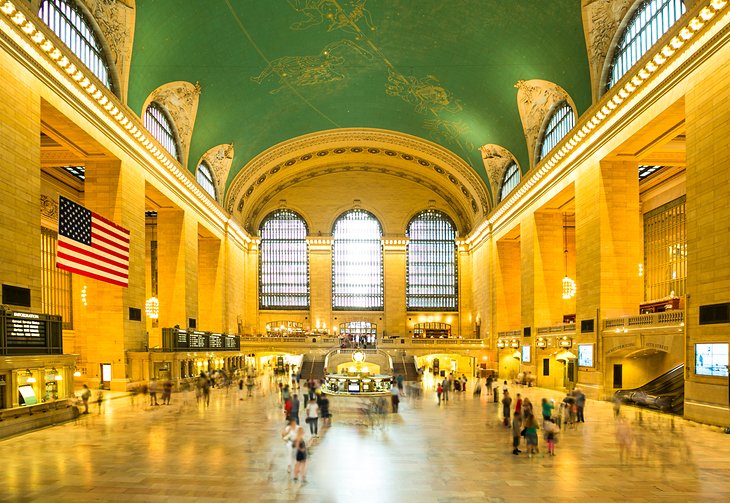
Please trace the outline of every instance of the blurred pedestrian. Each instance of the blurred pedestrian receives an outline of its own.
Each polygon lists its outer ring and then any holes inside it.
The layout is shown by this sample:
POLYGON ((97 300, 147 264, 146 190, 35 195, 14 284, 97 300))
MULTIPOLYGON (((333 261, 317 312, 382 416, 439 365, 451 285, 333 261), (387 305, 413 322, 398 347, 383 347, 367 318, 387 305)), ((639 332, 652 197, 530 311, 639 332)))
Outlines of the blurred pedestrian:
POLYGON ((310 429, 310 434, 314 437, 318 437, 319 405, 315 399, 310 399, 307 404, 306 409, 306 421, 309 425, 310 429))
POLYGON ((91 396, 91 392, 87 385, 85 384, 84 383, 82 391, 80 396, 84 406, 84 410, 83 414, 87 414, 89 413, 88 406, 89 400, 91 396))
POLYGON ((307 447, 304 438, 304 430, 301 426, 297 428, 296 438, 294 442, 295 460, 294 476, 293 480, 296 481, 301 477, 302 482, 306 482, 307 452, 307 447))

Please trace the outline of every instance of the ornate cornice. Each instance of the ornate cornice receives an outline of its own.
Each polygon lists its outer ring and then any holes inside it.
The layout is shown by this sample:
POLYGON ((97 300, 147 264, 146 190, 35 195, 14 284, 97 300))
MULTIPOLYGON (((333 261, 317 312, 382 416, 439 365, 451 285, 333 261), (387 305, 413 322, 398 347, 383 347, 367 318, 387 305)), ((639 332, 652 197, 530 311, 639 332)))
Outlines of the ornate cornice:
POLYGON ((263 152, 245 165, 232 182, 227 193, 225 206, 230 213, 240 215, 247 200, 260 184, 272 176, 281 176, 294 167, 300 168, 302 163, 317 165, 316 160, 329 156, 334 157, 345 154, 372 158, 377 165, 400 163, 410 165, 417 170, 432 170, 459 189, 475 216, 484 217, 490 209, 485 184, 467 163, 444 148, 417 137, 383 130, 354 128, 324 131, 299 137, 277 145, 263 152))
MULTIPOLYGON (((467 235, 471 227, 469 216, 466 210, 459 202, 454 200, 448 192, 441 186, 415 174, 401 169, 367 165, 347 165, 343 166, 326 166, 314 167, 297 173, 293 176, 280 180, 277 184, 268 187, 265 194, 257 199, 255 205, 245 212, 245 218, 244 227, 250 234, 254 235, 257 222, 263 208, 283 190, 306 180, 331 174, 353 172, 368 172, 398 177, 423 186, 434 192, 446 201, 453 212, 461 232, 467 235)), ((256 183, 264 183, 260 178, 256 183)))
POLYGON ((515 162, 519 168, 519 164, 511 152, 503 147, 495 144, 484 144, 480 149, 484 166, 488 176, 494 202, 498 201, 505 170, 508 166, 515 162))
POLYGON ((210 166, 213 172, 214 180, 216 187, 216 192, 220 201, 224 201, 225 186, 232 163, 234 155, 234 149, 232 144, 221 144, 209 149, 201 158, 201 162, 204 161, 210 166))
POLYGON ((537 79, 525 81, 521 80, 514 85, 518 89, 517 96, 517 103, 530 159, 530 167, 535 166, 536 146, 544 123, 547 116, 556 104, 565 101, 569 103, 578 117, 574 103, 565 90, 551 82, 537 79))
POLYGON ((40 199, 40 211, 42 216, 51 219, 56 219, 58 216, 58 203, 52 198, 44 194, 41 194, 40 199))
POLYGON ((619 29, 632 6, 637 3, 637 0, 582 0, 582 12, 584 31, 588 55, 589 68, 592 85, 593 100, 595 101, 600 94, 603 83, 603 73, 606 66, 606 59, 615 44, 619 29))
POLYGON ((177 130, 181 151, 181 162, 183 166, 187 165, 190 142, 197 112, 201 88, 199 83, 194 84, 183 81, 178 81, 162 85, 150 94, 144 105, 143 110, 153 101, 157 102, 167 110, 177 130))

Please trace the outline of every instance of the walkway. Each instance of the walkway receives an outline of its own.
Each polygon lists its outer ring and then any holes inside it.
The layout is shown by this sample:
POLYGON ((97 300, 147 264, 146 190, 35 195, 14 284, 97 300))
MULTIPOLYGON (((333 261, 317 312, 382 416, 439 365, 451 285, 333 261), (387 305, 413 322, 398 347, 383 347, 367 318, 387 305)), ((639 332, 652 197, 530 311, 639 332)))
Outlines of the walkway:
MULTIPOLYGON (((210 407, 198 406, 192 394, 175 394, 171 406, 130 405, 129 398, 106 401, 104 413, 86 415, 75 422, 0 441, 3 486, 0 501, 25 502, 84 502, 91 501, 150 502, 237 501, 362 502, 475 503, 507 501, 583 502, 730 501, 730 458, 727 447, 730 437, 717 429, 674 420, 644 411, 640 426, 636 410, 624 408, 622 413, 632 421, 634 444, 629 462, 621 464, 615 442, 615 424, 610 404, 588 401, 585 424, 561 434, 556 457, 512 456, 510 433, 500 423, 495 404, 471 397, 471 393, 453 394, 448 404, 438 406, 430 390, 422 402, 402 402, 401 412, 380 429, 362 427, 352 398, 337 398, 332 401, 334 425, 313 442, 307 484, 290 482, 285 469, 284 445, 278 434, 283 422, 272 395, 261 394, 240 402, 235 391, 214 390, 210 407)), ((557 393, 532 387, 518 390, 538 404, 543 396, 559 398, 557 393)))

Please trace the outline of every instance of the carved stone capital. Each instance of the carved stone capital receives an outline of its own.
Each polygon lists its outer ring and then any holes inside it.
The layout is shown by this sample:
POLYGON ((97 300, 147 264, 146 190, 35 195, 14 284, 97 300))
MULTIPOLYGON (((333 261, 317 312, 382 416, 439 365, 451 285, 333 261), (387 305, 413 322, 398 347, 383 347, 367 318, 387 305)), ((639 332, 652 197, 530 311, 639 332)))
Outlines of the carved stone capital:
POLYGON ((606 59, 616 42, 619 28, 631 7, 635 4, 635 0, 582 0, 582 16, 589 63, 589 67, 592 85, 593 98, 595 102, 600 94, 600 89, 603 84, 603 74, 607 63, 606 59))
POLYGON ((58 216, 58 203, 52 198, 44 194, 41 194, 40 199, 40 211, 42 216, 51 219, 56 219, 58 216))
POLYGON ((495 204, 498 200, 502 182, 504 178, 504 173, 507 167, 513 163, 519 165, 516 159, 510 151, 499 145, 493 144, 486 144, 479 148, 481 153, 484 166, 490 182, 490 186, 495 204))
POLYGON ((232 144, 220 144, 210 149, 202 156, 201 161, 205 161, 211 167, 218 196, 220 202, 224 201, 224 196, 226 183, 232 163, 234 155, 234 149, 232 144))
POLYGON ((517 103, 530 159, 530 167, 535 165, 535 150, 543 124, 547 116, 556 104, 563 101, 567 101, 575 112, 575 105, 565 90, 552 82, 541 80, 520 80, 514 85, 518 89, 517 96, 517 103))
POLYGON ((190 142, 197 112, 201 88, 199 83, 194 84, 183 81, 176 81, 161 86, 152 92, 145 103, 143 110, 153 101, 163 106, 169 114, 177 130, 181 149, 182 165, 187 165, 190 142))

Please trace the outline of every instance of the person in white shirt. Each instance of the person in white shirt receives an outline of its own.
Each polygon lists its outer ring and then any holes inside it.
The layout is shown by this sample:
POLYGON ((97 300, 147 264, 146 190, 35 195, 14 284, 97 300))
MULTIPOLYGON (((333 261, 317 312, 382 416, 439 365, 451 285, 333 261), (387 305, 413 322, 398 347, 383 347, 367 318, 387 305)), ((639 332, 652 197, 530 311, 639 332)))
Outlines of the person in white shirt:
POLYGON ((309 425, 310 429, 310 432, 313 437, 318 437, 318 430, 319 408, 318 404, 316 399, 312 400, 309 400, 306 407, 306 421, 309 425))
POLYGON ((294 419, 290 419, 286 427, 282 430, 281 435, 285 443, 285 447, 287 463, 287 472, 290 474, 295 463, 295 457, 296 451, 294 448, 294 442, 296 438, 298 425, 294 419))

